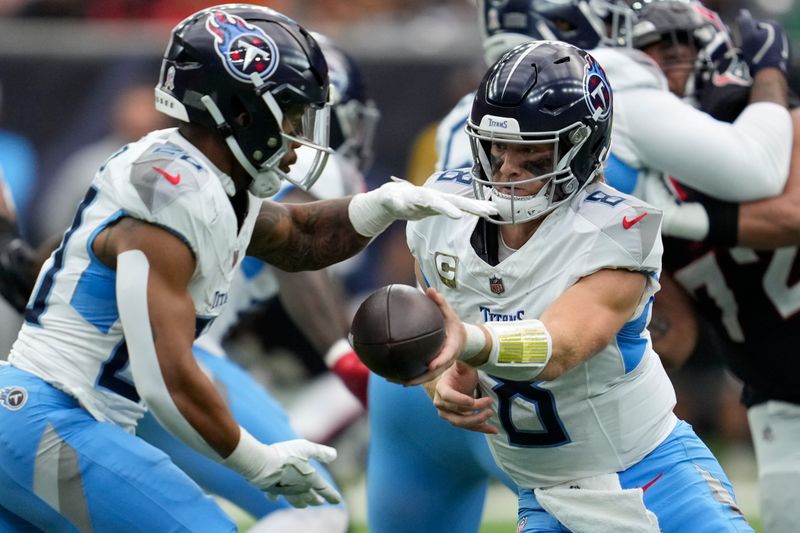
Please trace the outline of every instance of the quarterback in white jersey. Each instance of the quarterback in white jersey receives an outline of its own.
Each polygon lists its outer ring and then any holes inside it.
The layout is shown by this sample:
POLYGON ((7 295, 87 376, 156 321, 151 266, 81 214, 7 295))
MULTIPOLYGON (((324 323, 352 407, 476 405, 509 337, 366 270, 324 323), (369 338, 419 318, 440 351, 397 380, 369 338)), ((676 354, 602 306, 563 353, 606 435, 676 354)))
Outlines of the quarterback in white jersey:
POLYGON ((518 532, 552 531, 563 527, 573 531, 681 531, 689 527, 706 531, 751 531, 735 502, 730 484, 715 458, 688 426, 674 416, 675 394, 650 340, 647 326, 661 264, 660 211, 597 181, 610 146, 613 98, 610 84, 596 59, 576 47, 555 41, 536 41, 518 46, 502 56, 481 81, 467 126, 475 167, 433 174, 426 186, 458 192, 490 198, 501 213, 497 219, 450 222, 434 220, 408 224, 408 244, 418 263, 420 279, 445 316, 448 343, 458 344, 461 353, 456 362, 441 353, 430 363, 428 372, 407 385, 438 378, 428 386, 440 416, 456 426, 486 433, 495 459, 519 486, 518 532))
POLYGON ((266 495, 281 496, 297 508, 341 501, 340 495, 311 464, 313 458, 325 463, 335 459, 335 450, 301 439, 266 444, 240 426, 192 354, 193 340, 224 307, 234 271, 247 253, 286 270, 319 269, 355 254, 395 220, 419 218, 441 213, 460 218, 465 211, 487 216, 497 211, 487 202, 450 197, 407 184, 393 183, 353 197, 307 204, 286 205, 262 200, 276 192, 284 179, 306 188, 317 178, 329 154, 327 121, 329 86, 326 63, 317 42, 294 21, 269 8, 234 3, 198 11, 173 28, 155 94, 157 109, 180 121, 177 129, 158 131, 118 150, 100 170, 57 249, 42 269, 26 309, 26 320, 7 364, 0 365, 0 455, 15 459, 0 462, 0 529, 64 531, 236 531, 233 521, 162 452, 130 433, 147 408, 176 438, 236 472, 266 495), (315 149, 317 158, 301 181, 287 176, 300 144, 315 149))
MULTIPOLYGON (((498 241, 500 262, 494 266, 481 257, 466 236, 495 230, 473 217, 451 223, 440 218, 408 224, 408 243, 427 284, 441 293, 465 322, 512 322, 539 317, 563 292, 579 280, 602 269, 618 269, 644 272, 649 280, 634 314, 610 343, 580 367, 555 380, 521 384, 480 372, 481 390, 494 399, 496 412, 490 420, 506 433, 490 436, 489 443, 496 458, 520 487, 542 487, 604 473, 620 471, 639 461, 672 431, 676 421, 672 411, 675 401, 673 389, 652 347, 645 327, 653 294, 657 291, 662 249, 659 236, 660 214, 645 204, 601 183, 592 183, 563 206, 546 217, 532 238, 514 252, 498 241)), ((472 185, 458 185, 453 176, 469 177, 469 169, 434 174, 426 186, 471 195, 472 185)))

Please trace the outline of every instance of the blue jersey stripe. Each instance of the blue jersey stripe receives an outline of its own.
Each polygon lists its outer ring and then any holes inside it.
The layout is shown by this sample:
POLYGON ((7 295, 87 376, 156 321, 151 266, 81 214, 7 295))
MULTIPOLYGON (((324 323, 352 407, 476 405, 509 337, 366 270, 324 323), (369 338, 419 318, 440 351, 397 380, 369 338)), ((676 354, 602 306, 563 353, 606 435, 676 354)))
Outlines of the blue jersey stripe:
POLYGON ((79 205, 75 215, 71 226, 67 231, 64 236, 61 244, 54 254, 52 265, 45 274, 41 284, 34 297, 31 305, 26 309, 25 316, 26 321, 34 325, 40 326, 41 315, 46 311, 46 304, 53 287, 55 276, 63 266, 65 249, 70 237, 81 224, 84 210, 95 200, 98 192, 95 187, 90 187, 81 203, 79 205))
POLYGON ((647 337, 642 335, 645 329, 653 300, 651 296, 650 300, 639 317, 625 324, 616 337, 616 341, 622 355, 626 375, 636 368, 642 360, 646 350, 647 344, 647 337))
POLYGON ((623 162, 612 153, 609 157, 604 170, 604 175, 607 183, 616 189, 627 194, 632 194, 636 186, 638 179, 639 170, 623 162))
POLYGON ((102 333, 106 334, 119 317, 116 301, 116 272, 104 264, 97 258, 92 249, 93 244, 98 234, 114 222, 125 216, 125 212, 121 210, 115 213, 94 230, 87 242, 87 253, 91 263, 82 273, 77 283, 70 302, 75 311, 102 333))

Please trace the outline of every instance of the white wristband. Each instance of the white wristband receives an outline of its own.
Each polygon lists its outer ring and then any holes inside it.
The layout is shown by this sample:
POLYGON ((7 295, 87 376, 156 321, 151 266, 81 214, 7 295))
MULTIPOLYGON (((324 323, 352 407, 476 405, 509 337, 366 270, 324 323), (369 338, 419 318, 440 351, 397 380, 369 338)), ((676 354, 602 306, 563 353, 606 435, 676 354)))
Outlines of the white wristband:
POLYGON ((466 341, 463 350, 459 356, 458 359, 462 361, 467 361, 473 358, 481 352, 485 347, 486 338, 482 328, 474 324, 464 323, 464 327, 466 332, 466 341))
POLYGON ((386 209, 381 202, 378 190, 365 193, 359 193, 352 197, 348 207, 348 215, 351 223, 356 231, 360 234, 366 237, 371 238, 383 232, 396 218, 390 213, 386 209))
POLYGON ((353 352, 353 348, 347 339, 342 338, 333 343, 324 356, 324 362, 328 368, 333 368, 340 359, 349 353, 353 352))
POLYGON ((232 453, 220 463, 225 466, 239 473, 248 480, 252 480, 260 473, 264 466, 264 455, 263 448, 265 445, 259 441, 248 432, 244 428, 240 426, 240 436, 238 444, 232 453))
POLYGON ((552 340, 545 326, 541 321, 535 319, 530 320, 507 322, 495 322, 484 324, 492 340, 492 346, 487 362, 479 367, 488 374, 507 379, 518 381, 530 381, 536 378, 548 363, 552 354, 552 340))
POLYGON ((702 204, 694 202, 686 202, 678 205, 671 209, 665 209, 662 225, 662 231, 664 235, 696 241, 700 241, 706 238, 708 234, 710 225, 709 218, 706 209, 702 204))

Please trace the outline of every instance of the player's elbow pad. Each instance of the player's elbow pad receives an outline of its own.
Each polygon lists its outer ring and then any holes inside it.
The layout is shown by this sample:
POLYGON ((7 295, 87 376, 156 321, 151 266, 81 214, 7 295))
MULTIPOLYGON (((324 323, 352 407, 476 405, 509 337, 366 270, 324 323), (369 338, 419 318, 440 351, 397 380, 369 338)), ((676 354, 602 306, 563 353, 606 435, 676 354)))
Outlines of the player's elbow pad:
POLYGON ((534 381, 550 360, 552 353, 552 341, 549 333, 543 323, 536 319, 506 322, 493 322, 484 324, 489 333, 492 340, 492 346, 487 362, 479 366, 481 370, 493 376, 516 381, 534 381))

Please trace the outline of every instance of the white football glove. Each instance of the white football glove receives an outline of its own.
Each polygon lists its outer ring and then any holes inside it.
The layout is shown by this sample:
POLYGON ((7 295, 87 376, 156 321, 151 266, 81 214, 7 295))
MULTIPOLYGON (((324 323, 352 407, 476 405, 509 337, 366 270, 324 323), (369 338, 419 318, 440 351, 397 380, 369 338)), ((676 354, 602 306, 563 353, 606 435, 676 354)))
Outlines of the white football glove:
POLYGON ((498 213, 496 207, 488 201, 473 199, 414 185, 405 180, 393 177, 391 181, 372 191, 355 195, 349 205, 348 212, 351 223, 358 233, 367 237, 373 237, 381 233, 395 220, 418 220, 430 216, 443 214, 451 218, 460 218, 465 212, 483 217, 487 217, 498 213))
POLYGON ((341 495, 308 463, 312 459, 327 463, 335 459, 338 454, 334 448, 318 444, 302 439, 291 440, 269 445, 260 442, 240 427, 240 441, 233 453, 221 462, 222 464, 238 472, 273 499, 283 494, 291 505, 302 508, 311 505, 319 505, 327 501, 334 504, 341 502, 341 495))
POLYGON ((642 175, 642 199, 663 211, 662 228, 662 235, 694 241, 702 241, 708 234, 710 225, 708 213, 703 205, 697 202, 681 202, 669 187, 661 173, 652 172, 642 175))

